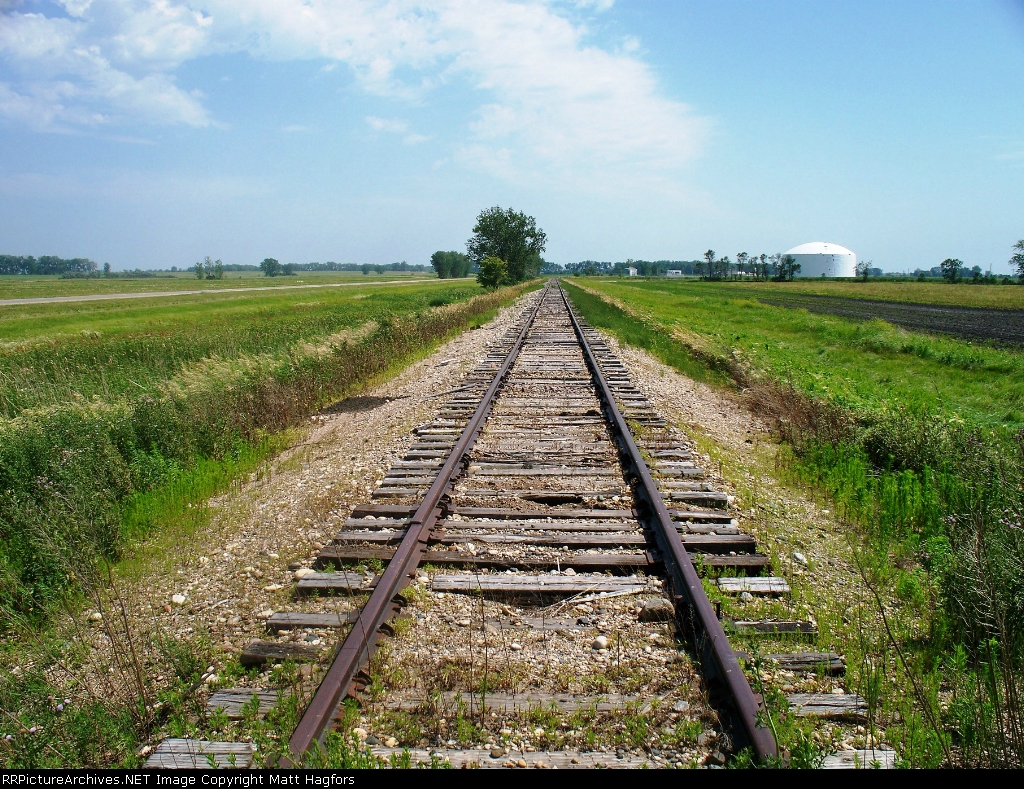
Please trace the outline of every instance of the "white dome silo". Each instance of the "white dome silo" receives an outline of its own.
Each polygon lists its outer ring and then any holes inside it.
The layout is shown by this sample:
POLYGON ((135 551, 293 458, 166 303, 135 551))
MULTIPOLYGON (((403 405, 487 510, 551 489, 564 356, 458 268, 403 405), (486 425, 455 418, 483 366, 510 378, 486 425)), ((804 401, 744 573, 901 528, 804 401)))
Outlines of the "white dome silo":
POLYGON ((835 244, 824 242, 811 242, 795 247, 784 254, 792 257, 801 267, 796 277, 856 277, 856 254, 844 247, 835 244))

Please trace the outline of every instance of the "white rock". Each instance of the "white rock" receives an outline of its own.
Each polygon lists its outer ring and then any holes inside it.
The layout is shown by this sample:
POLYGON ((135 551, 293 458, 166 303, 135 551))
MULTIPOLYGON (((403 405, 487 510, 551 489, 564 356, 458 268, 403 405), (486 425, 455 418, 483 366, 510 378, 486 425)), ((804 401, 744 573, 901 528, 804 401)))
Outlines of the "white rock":
POLYGON ((754 600, 753 596, 750 592, 742 591, 739 597, 741 601, 746 602, 750 602, 754 600))
POLYGON ((522 646, 518 643, 514 641, 511 645, 511 649, 514 651, 518 651, 522 650, 522 646))
POLYGON ((95 610, 89 617, 90 621, 98 622, 102 621, 103 617, 101 612, 95 610))
POLYGON ((171 602, 176 605, 184 605, 187 599, 185 595, 181 594, 175 594, 171 596, 171 602))
POLYGON ((608 638, 602 635, 594 639, 592 643, 591 648, 596 650, 607 649, 609 642, 608 638))
POLYGON ((262 588, 267 592, 274 592, 279 591, 284 588, 282 584, 272 584, 262 588))
POLYGON ((576 571, 572 568, 567 568, 565 571, 565 575, 569 576, 573 576, 576 575, 576 571))
POLYGON ((353 729, 353 734, 361 741, 365 740, 368 735, 368 733, 364 728, 358 727, 353 729))
POLYGON ((217 683, 219 679, 216 674, 210 674, 204 679, 205 685, 213 685, 217 683))
POLYGON ((793 557, 796 562, 802 566, 807 567, 808 563, 806 556, 800 552, 794 552, 793 557))
POLYGON ((393 748, 398 745, 398 740, 393 737, 389 737, 384 740, 384 744, 386 747, 393 748))
POLYGON ((301 568, 293 572, 293 576, 295 580, 299 580, 311 574, 315 574, 315 570, 308 568, 301 568))
POLYGON ((270 618, 275 612, 271 609, 267 609, 257 613, 256 616, 259 619, 265 620, 270 618))

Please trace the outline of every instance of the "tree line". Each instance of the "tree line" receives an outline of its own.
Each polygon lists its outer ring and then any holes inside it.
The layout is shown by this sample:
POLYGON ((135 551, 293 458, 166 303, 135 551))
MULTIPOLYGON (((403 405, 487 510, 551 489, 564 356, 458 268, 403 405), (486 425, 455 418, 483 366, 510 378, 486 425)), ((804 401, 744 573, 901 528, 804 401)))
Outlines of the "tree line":
POLYGON ((98 267, 97 263, 87 258, 79 258, 65 259, 55 256, 42 256, 38 258, 30 256, 0 255, 0 275, 60 275, 66 273, 90 274, 97 271, 98 267))

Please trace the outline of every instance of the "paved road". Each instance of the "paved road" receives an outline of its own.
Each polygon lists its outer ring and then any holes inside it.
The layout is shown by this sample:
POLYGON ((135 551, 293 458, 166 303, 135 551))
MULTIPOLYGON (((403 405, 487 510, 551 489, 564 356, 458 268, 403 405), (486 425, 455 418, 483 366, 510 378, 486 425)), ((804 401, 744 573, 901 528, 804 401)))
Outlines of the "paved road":
POLYGON ((947 334, 970 340, 989 340, 1018 345, 1024 344, 1024 310, 1016 310, 893 302, 800 294, 756 297, 759 301, 776 306, 807 309, 812 312, 828 314, 863 321, 877 318, 909 330, 947 334))
POLYGON ((273 292, 285 290, 355 286, 405 284, 432 281, 428 279, 413 279, 408 278, 399 280, 335 283, 283 286, 272 286, 237 288, 224 288, 193 290, 99 294, 88 295, 5 299, 0 299, 0 306, 7 306, 54 303, 163 297, 248 292, 258 291, 273 292))

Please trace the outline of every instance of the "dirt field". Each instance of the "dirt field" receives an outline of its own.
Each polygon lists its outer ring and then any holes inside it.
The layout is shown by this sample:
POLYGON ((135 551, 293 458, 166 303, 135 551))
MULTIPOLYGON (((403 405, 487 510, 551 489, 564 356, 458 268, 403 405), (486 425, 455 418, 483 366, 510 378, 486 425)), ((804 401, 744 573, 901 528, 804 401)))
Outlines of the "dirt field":
POLYGON ((1024 344, 1024 310, 1004 310, 981 308, 929 305, 795 294, 780 296, 757 295, 758 301, 767 304, 866 321, 877 318, 909 330, 947 334, 970 340, 989 340, 1018 345, 1024 344))

